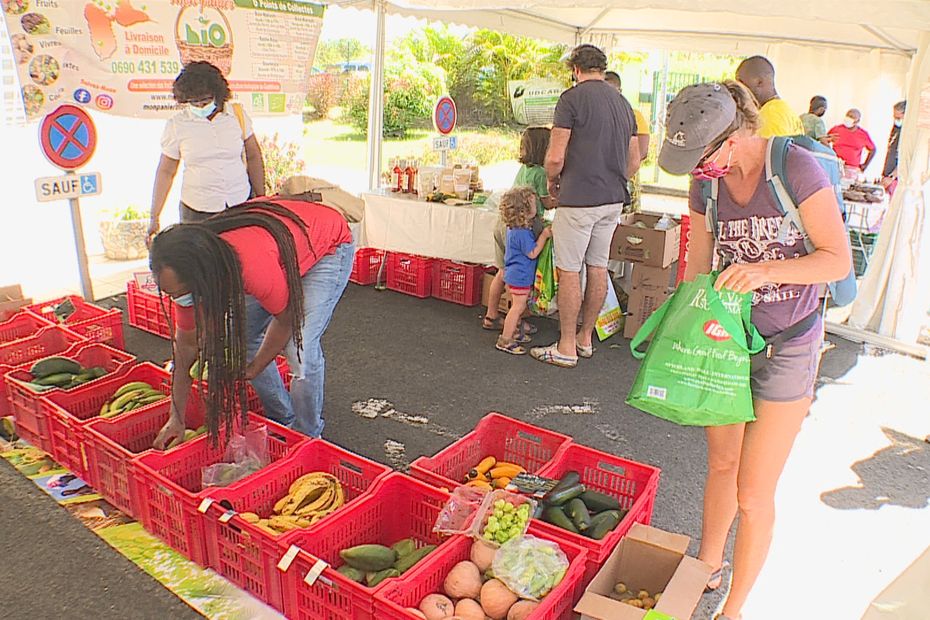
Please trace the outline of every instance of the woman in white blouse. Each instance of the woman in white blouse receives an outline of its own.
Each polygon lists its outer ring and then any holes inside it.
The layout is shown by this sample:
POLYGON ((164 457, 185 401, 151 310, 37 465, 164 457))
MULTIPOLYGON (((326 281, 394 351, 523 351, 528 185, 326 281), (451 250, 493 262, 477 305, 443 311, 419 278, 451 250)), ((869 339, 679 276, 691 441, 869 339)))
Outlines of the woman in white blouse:
POLYGON ((156 174, 152 200, 149 240, 160 230, 159 219, 180 162, 184 162, 181 191, 180 222, 187 223, 201 221, 232 206, 264 193, 264 168, 261 150, 253 131, 251 121, 238 103, 228 103, 231 96, 227 80, 215 66, 206 62, 191 62, 180 72, 173 85, 173 96, 184 108, 168 121, 161 140, 162 153, 156 174))

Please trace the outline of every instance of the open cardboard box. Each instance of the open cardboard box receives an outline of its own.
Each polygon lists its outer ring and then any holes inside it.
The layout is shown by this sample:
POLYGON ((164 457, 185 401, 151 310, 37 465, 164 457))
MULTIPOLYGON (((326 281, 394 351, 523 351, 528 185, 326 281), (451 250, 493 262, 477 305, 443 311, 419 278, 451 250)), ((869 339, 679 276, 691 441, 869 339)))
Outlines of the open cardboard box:
POLYGON ((643 524, 635 524, 614 550, 590 583, 574 609, 585 620, 689 620, 698 605, 713 569, 708 564, 686 555, 690 537, 663 531, 643 524), (660 600, 651 613, 609 597, 618 582, 626 584, 631 591, 646 590, 651 594, 662 593, 660 600))
POLYGON ((7 320, 19 311, 22 307, 33 304, 32 298, 24 298, 22 292, 20 284, 0 287, 0 321, 7 320))
POLYGON ((649 215, 640 213, 622 214, 611 243, 610 259, 628 261, 645 265, 651 267, 666 268, 678 259, 681 239, 681 226, 677 223, 669 230, 655 230, 654 226, 659 222, 660 216, 649 215))

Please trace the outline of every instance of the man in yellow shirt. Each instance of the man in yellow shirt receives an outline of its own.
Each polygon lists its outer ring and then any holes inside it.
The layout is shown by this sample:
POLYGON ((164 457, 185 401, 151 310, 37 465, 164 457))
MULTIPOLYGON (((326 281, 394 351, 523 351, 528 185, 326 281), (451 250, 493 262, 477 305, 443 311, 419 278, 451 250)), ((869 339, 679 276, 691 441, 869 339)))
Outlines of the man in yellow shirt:
POLYGON ((763 56, 754 56, 744 60, 737 69, 736 76, 737 80, 747 86, 756 98, 760 106, 760 117, 761 125, 758 132, 761 137, 768 138, 775 136, 791 136, 804 134, 804 129, 799 117, 784 100, 779 97, 775 87, 775 71, 771 62, 763 56))
MULTIPOLYGON (((649 123, 644 116, 636 107, 631 105, 636 123, 634 130, 639 144, 641 161, 645 160, 648 154, 648 150, 650 141, 650 128, 649 123)), ((640 209, 641 185, 638 172, 629 182, 631 201, 629 208, 624 207, 624 212, 638 212, 640 209)), ((620 75, 612 70, 605 73, 605 81, 613 86, 622 94, 622 85, 620 75)))

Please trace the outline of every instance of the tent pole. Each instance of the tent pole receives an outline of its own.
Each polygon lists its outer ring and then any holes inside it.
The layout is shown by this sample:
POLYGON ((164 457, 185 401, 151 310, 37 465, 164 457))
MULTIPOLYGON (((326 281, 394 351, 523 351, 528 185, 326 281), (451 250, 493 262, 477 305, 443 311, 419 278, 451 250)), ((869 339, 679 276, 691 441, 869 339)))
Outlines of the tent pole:
POLYGON ((376 26, 375 47, 373 51, 373 64, 370 80, 370 89, 367 148, 369 189, 373 191, 379 189, 382 157, 383 124, 384 73, 385 27, 386 4, 384 0, 374 0, 374 7, 376 18, 376 26))

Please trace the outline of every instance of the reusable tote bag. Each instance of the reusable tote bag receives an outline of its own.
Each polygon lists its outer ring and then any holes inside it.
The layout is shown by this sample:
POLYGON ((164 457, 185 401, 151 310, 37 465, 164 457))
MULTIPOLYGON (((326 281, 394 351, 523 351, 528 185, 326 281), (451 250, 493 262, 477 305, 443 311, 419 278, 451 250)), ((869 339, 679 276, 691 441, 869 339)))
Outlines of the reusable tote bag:
POLYGON ((528 299, 528 307, 532 313, 546 317, 555 311, 555 301, 558 285, 557 273, 554 263, 553 243, 550 238, 545 244, 538 257, 534 284, 528 299))
POLYGON ((740 294, 727 290, 715 291, 713 287, 717 273, 699 275, 694 281, 680 283, 674 294, 646 321, 631 342, 632 355, 643 362, 626 402, 640 410, 681 425, 715 426, 755 420, 749 381, 750 357, 765 347, 764 339, 750 322, 751 294, 740 294), (654 335, 646 353, 640 352, 639 347, 650 335, 654 335))

